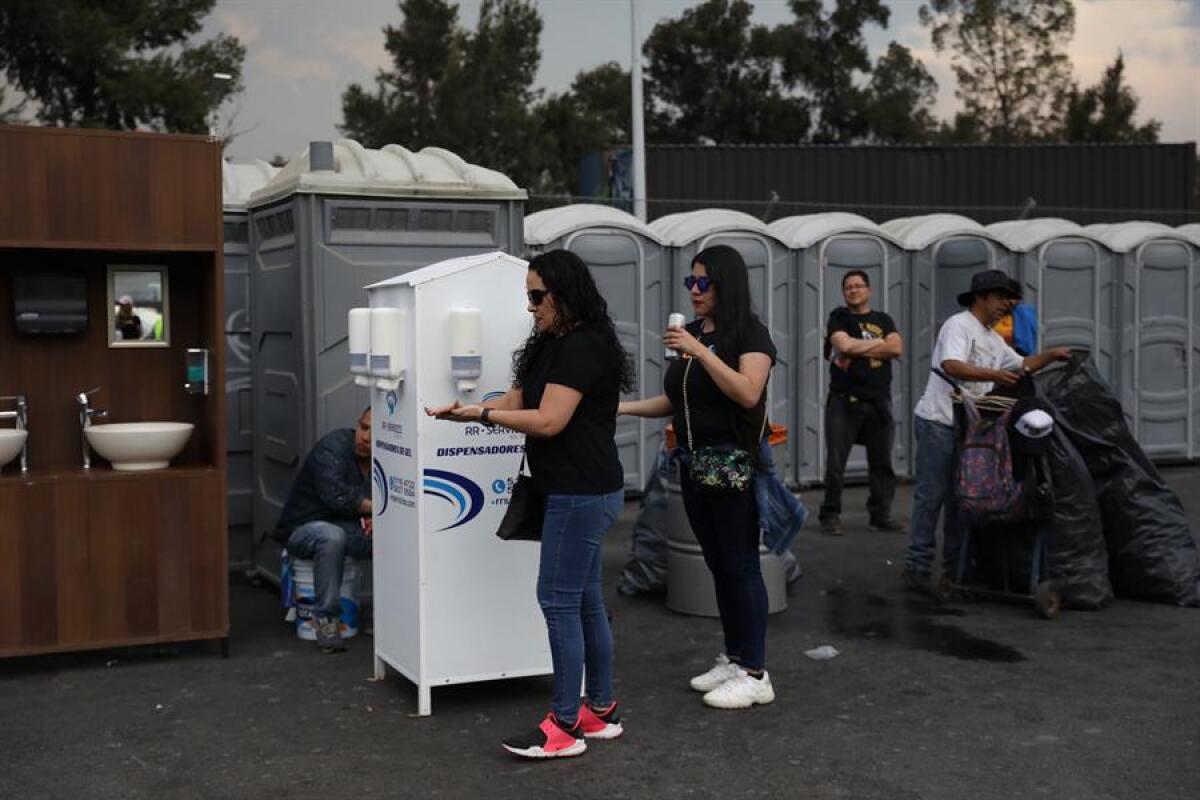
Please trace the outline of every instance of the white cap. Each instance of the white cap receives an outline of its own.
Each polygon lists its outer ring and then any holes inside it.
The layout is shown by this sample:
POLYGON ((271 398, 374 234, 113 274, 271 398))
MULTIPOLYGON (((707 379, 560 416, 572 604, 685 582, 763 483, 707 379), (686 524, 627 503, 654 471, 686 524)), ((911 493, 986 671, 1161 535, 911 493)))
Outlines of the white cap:
POLYGON ((1034 409, 1021 416, 1016 423, 1016 429, 1023 435, 1029 438, 1040 439, 1049 435, 1053 431, 1054 423, 1053 418, 1047 413, 1040 409, 1034 409))

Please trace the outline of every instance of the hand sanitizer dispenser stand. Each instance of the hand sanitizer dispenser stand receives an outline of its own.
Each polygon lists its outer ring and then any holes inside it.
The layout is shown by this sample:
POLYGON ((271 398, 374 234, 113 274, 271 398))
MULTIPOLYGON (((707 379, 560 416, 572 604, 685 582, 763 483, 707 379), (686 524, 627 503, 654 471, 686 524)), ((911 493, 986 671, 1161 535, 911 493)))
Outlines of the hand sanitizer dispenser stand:
POLYGON ((368 287, 375 340, 375 315, 385 308, 399 310, 402 329, 391 343, 392 374, 402 374, 393 389, 377 380, 372 392, 373 456, 375 651, 376 677, 382 678, 388 664, 418 686, 418 713, 431 714, 431 687, 552 673, 545 623, 535 597, 539 544, 532 542, 504 542, 496 537, 522 457, 524 436, 502 428, 440 421, 426 416, 423 409, 457 401, 471 405, 490 392, 504 392, 511 384, 511 355, 528 337, 532 322, 525 308, 526 262, 498 252, 449 260, 368 287), (478 388, 463 394, 451 365, 456 336, 452 336, 452 312, 478 308, 481 335, 478 388))

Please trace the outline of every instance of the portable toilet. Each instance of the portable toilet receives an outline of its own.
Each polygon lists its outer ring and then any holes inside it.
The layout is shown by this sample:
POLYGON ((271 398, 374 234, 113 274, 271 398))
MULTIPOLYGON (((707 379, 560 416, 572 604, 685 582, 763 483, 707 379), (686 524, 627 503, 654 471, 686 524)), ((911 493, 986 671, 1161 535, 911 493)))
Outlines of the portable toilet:
MULTIPOLYGON (((524 218, 525 249, 530 256, 561 248, 577 254, 588 266, 614 320, 620 341, 637 364, 637 385, 628 400, 661 395, 666 364, 661 336, 666 326, 667 300, 670 296, 668 266, 661 240, 649 226, 622 210, 597 204, 577 204, 541 211, 524 218)), ((625 489, 640 492, 653 472, 661 446, 665 421, 623 417, 618 419, 616 439, 625 473, 625 489)))
POLYGON ((1152 460, 1169 461, 1194 458, 1199 449, 1197 418, 1200 408, 1195 397, 1200 388, 1196 351, 1200 346, 1196 307, 1200 290, 1200 251, 1184 233, 1159 223, 1137 221, 1106 225, 1091 225, 1084 229, 1114 252, 1120 281, 1119 313, 1119 353, 1116 385, 1125 414, 1141 446, 1152 460))
POLYGON ((1198 248, 1200 248, 1200 222, 1178 226, 1176 230, 1193 243, 1198 248))
POLYGON ((882 229, 892 235, 909 253, 911 335, 906 344, 907 361, 910 371, 910 396, 914 405, 923 394, 930 374, 933 347, 942 322, 962 309, 955 298, 969 288, 972 275, 984 269, 998 269, 1011 274, 1011 256, 1001 241, 976 221, 954 214, 933 214, 924 216, 894 219, 881 224, 882 229))
POLYGON ((250 195, 268 183, 279 170, 261 159, 241 162, 222 161, 223 199, 224 326, 226 343, 225 374, 228 479, 227 484, 229 539, 229 567, 232 572, 246 570, 253 565, 253 502, 254 492, 253 469, 251 339, 250 308, 250 230, 247 205, 250 195))
POLYGON ((251 290, 253 346, 256 569, 269 576, 277 575, 279 547, 270 537, 295 475, 314 442, 333 429, 352 426, 368 402, 367 392, 353 383, 347 373, 347 312, 366 303, 364 286, 447 258, 493 251, 521 252, 524 192, 502 174, 466 162, 446 150, 431 147, 415 152, 396 145, 370 150, 351 140, 312 143, 249 199, 252 251, 251 290))
POLYGON ((761 220, 744 213, 725 209, 702 209, 664 216, 649 223, 667 248, 670 267, 668 283, 673 289, 665 295, 668 306, 664 313, 679 312, 692 317, 690 294, 683 284, 684 278, 691 273, 692 260, 701 250, 716 245, 729 245, 740 253, 748 269, 752 307, 769 330, 778 354, 768 387, 771 419, 779 423, 789 418, 790 388, 794 383, 792 354, 796 348, 791 338, 799 323, 793 321, 798 313, 791 296, 790 253, 761 220))
POLYGON ((994 222, 986 228, 1003 242, 1012 255, 1013 273, 1023 286, 1023 301, 1036 308, 1038 349, 1063 346, 1090 352, 1102 376, 1115 385, 1118 341, 1116 324, 1118 288, 1115 260, 1110 250, 1076 223, 1058 217, 994 222))
MULTIPOLYGON (((827 322, 831 310, 844 304, 841 288, 842 279, 850 270, 860 270, 868 274, 872 290, 871 309, 889 313, 904 339, 909 337, 908 258, 897 240, 870 220, 854 214, 833 212, 787 217, 769 224, 769 231, 791 250, 795 298, 792 304, 801 311, 789 320, 800 325, 789 337, 798 349, 792 360, 797 365, 792 384, 788 385, 789 411, 791 481, 807 483, 823 480, 825 467, 824 418, 825 397, 828 389, 828 363, 824 357, 824 342, 827 322)), ((909 450, 911 420, 907 385, 910 377, 900 361, 893 370, 893 413, 896 423, 892 465, 898 474, 910 475, 909 450)), ((865 448, 855 446, 846 465, 847 477, 866 475, 867 471, 865 448)))
POLYGON ((449 259, 369 286, 369 309, 355 309, 355 360, 345 359, 342 371, 371 386, 375 616, 373 637, 376 679, 383 678, 388 664, 418 686, 418 714, 430 714, 432 687, 551 673, 552 665, 545 624, 534 593, 540 551, 535 541, 501 541, 495 534, 507 510, 524 451, 525 435, 503 428, 435 420, 424 412, 425 405, 476 401, 480 391, 505 391, 511 383, 511 356, 529 335, 530 321, 524 302, 527 262, 500 252, 449 259))

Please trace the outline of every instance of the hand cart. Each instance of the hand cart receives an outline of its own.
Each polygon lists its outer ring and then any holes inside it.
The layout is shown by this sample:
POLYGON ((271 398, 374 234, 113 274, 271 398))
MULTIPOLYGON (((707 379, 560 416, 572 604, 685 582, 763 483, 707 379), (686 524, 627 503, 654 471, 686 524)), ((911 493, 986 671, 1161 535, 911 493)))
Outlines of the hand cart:
MULTIPOLYGON (((1038 614, 1045 619, 1056 618, 1062 609, 1062 597, 1058 583, 1047 574, 1045 536, 1053 512, 1047 509, 1040 519, 1025 515, 1015 520, 987 525, 961 526, 961 540, 954 574, 943 573, 936 590, 939 598, 943 602, 958 594, 966 598, 989 598, 1033 603, 1038 614), (993 558, 987 564, 981 559, 985 553, 993 558), (992 568, 989 574, 984 574, 988 566, 992 568)), ((1049 470, 1043 457, 1024 453, 1011 447, 1014 478, 1049 484, 1049 470)), ((1016 403, 1017 397, 994 394, 972 399, 984 420, 997 420, 1016 403)), ((962 404, 961 388, 954 380, 943 375, 958 390, 953 394, 956 439, 960 447, 966 432, 966 416, 962 404)), ((1032 381, 1024 380, 1016 389, 1021 394, 1032 394, 1032 381)), ((956 451, 956 475, 958 455, 956 451)))

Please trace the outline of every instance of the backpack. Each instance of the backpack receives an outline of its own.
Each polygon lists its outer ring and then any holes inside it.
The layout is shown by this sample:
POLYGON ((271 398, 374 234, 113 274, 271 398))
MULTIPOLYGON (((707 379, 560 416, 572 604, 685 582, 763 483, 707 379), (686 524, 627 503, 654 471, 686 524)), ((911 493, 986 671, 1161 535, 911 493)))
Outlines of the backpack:
POLYGON ((962 399, 967 424, 964 438, 961 446, 956 478, 956 493, 958 500, 960 521, 966 526, 976 526, 1013 521, 1024 517, 1025 499, 1022 485, 1014 479, 1012 472, 1012 459, 1007 432, 1011 409, 994 419, 983 419, 968 393, 963 392, 962 399))

